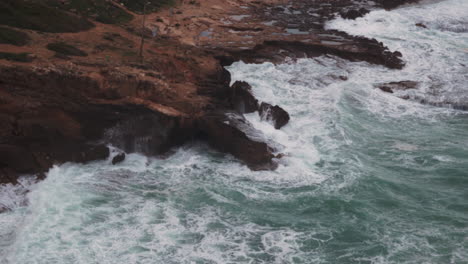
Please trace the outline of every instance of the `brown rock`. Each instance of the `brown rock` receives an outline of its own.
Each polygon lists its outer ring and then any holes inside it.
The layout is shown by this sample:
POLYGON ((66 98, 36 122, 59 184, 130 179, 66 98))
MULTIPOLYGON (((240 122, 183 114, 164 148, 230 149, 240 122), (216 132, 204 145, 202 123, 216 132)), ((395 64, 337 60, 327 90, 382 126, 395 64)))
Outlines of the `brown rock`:
POLYGON ((10 168, 0 168, 0 184, 6 184, 10 183, 12 184, 16 184, 18 183, 17 178, 18 180, 18 176, 16 172, 15 172, 10 168))
POLYGON ((391 9, 393 9, 401 5, 412 3, 415 3, 419 1, 420 0, 380 0, 376 1, 379 2, 382 6, 383 7, 388 10, 391 9))
POLYGON ((398 82, 393 82, 381 84, 377 86, 380 89, 385 92, 392 93, 393 93, 398 90, 404 90, 415 89, 418 87, 418 83, 414 81, 402 81, 398 82))
MULTIPOLYGON (((2 144, 0 147, 0 168, 14 168, 16 172, 25 174, 34 172, 39 169, 39 165, 30 151, 25 147, 20 146, 16 145, 12 145, 2 144)), ((10 175, 10 173, 4 173, 4 175, 10 175)))
POLYGON ((362 17, 370 12, 368 9, 362 8, 358 10, 356 9, 352 9, 345 12, 340 13, 341 16, 346 19, 351 19, 353 20, 359 17, 362 17))
MULTIPOLYGON (((27 173, 43 175, 52 165, 68 161, 83 162, 105 158, 110 154, 106 146, 90 144, 102 141, 114 144, 127 152, 136 151, 151 155, 158 155, 191 139, 204 139, 217 149, 234 155, 253 168, 274 169, 272 143, 262 141, 262 135, 236 113, 212 114, 218 109, 233 109, 240 113, 250 113, 260 109, 248 83, 239 82, 230 87, 230 73, 222 67, 239 60, 247 62, 282 62, 287 58, 315 57, 328 54, 354 61, 365 61, 398 69, 404 66, 400 52, 390 52, 381 42, 324 28, 324 23, 342 10, 356 9, 356 1, 341 0, 331 5, 318 1, 295 0, 290 7, 279 7, 278 3, 254 1, 245 10, 218 2, 221 8, 212 9, 211 1, 194 9, 192 5, 181 5, 182 14, 168 17, 163 10, 156 14, 148 14, 148 21, 160 21, 158 27, 168 23, 181 26, 172 33, 159 31, 157 41, 147 41, 141 59, 132 49, 140 44, 139 37, 141 16, 134 14, 136 19, 124 27, 97 23, 95 31, 107 34, 35 34, 36 41, 24 48, 35 51, 36 60, 31 63, 17 63, 0 60, 0 178, 0 182, 14 182, 19 174, 27 173), (57 41, 68 43, 80 43, 80 48, 89 55, 85 59, 75 56, 56 58, 43 44, 57 41), (223 19, 234 11, 246 17, 226 27, 223 19), (213 33, 210 38, 197 39, 205 27, 213 28, 213 33), (286 28, 296 29, 310 34, 282 34, 286 28), (246 42, 246 34, 254 36, 246 42), (303 10, 314 11, 312 15, 303 10), (204 13, 209 10, 209 19, 204 13), (272 22, 270 27, 263 23, 272 22)), ((290 116, 277 106, 264 105, 263 113, 279 128, 288 122, 290 116)), ((414 0, 375 0, 376 6, 393 7, 414 0)), ((364 14, 368 10, 352 10, 349 18, 364 14)), ((150 29, 141 31, 150 39, 150 29)))
POLYGON ((199 122, 199 129, 203 138, 207 140, 210 145, 219 151, 229 153, 246 163, 252 170, 265 170, 274 169, 278 166, 273 160, 274 156, 273 152, 274 148, 262 140, 262 135, 260 131, 254 129, 247 120, 240 115, 234 112, 229 112, 225 113, 219 112, 201 118, 199 122))
POLYGON ((231 103, 233 108, 240 113, 250 113, 254 112, 258 110, 258 103, 257 99, 253 96, 252 92, 252 88, 247 82, 241 81, 236 81, 231 87, 231 103))
POLYGON ((109 148, 106 145, 103 144, 95 146, 89 145, 83 145, 81 151, 80 151, 72 156, 74 156, 73 161, 81 163, 84 163, 96 160, 100 160, 108 158, 110 152, 109 148))
POLYGON ((421 23, 417 23, 415 24, 418 28, 419 27, 427 29, 427 26, 425 24, 421 23))
POLYGON ((118 154, 114 157, 113 156, 112 163, 114 165, 124 161, 126 156, 125 153, 122 152, 118 154))
POLYGON ((263 120, 271 121, 276 129, 280 129, 282 127, 287 124, 290 119, 290 117, 288 113, 283 109, 277 105, 273 106, 270 104, 263 102, 262 102, 259 108, 259 114, 263 120))

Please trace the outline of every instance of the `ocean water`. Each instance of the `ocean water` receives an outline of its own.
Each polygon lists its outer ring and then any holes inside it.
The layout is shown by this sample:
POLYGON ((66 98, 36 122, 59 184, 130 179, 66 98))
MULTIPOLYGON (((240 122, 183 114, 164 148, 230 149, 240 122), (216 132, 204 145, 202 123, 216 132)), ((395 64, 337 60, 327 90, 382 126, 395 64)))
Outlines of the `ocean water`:
POLYGON ((280 151, 286 154, 277 171, 253 172, 230 156, 212 150, 202 143, 194 143, 177 149, 174 155, 162 160, 131 153, 123 163, 112 166, 109 160, 82 165, 69 163, 52 168, 45 180, 37 184, 25 177, 19 186, 0 186, 0 206, 12 209, 0 215, 0 263, 24 264, 31 263, 180 263, 468 263, 468 112, 452 109, 468 101, 468 0, 447 0, 406 7, 391 11, 375 11, 355 21, 337 19, 329 23, 328 27, 379 39, 392 50, 401 50, 407 65, 403 70, 390 70, 383 67, 326 56, 275 65, 269 63, 254 65, 238 62, 228 68, 235 80, 245 80, 252 85, 256 96, 263 101, 280 105, 291 114, 291 122, 279 131, 253 113, 246 116, 269 139, 278 142, 280 151), (409 96, 407 101, 374 88, 379 83, 404 80, 419 81, 419 89, 395 94, 409 96), (416 27, 414 23, 424 23, 428 29, 416 27))

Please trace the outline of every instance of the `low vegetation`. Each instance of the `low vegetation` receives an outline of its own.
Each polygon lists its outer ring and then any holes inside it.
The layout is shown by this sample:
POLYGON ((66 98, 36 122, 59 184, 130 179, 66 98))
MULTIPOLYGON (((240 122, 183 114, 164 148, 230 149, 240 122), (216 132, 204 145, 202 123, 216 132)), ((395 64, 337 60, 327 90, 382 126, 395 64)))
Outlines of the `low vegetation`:
POLYGON ((91 28, 95 25, 87 19, 89 19, 108 24, 123 24, 128 22, 133 19, 133 15, 126 11, 123 6, 136 13, 142 13, 146 4, 146 12, 154 12, 164 7, 173 6, 177 0, 122 0, 118 1, 100 0, 66 0, 62 1, 54 0, 0 0, 0 25, 7 25, 13 27, 36 30, 38 31, 55 33, 84 31, 91 28))
POLYGON ((64 32, 77 32, 90 29, 94 26, 92 23, 85 18, 79 17, 63 11, 54 7, 48 6, 42 1, 10 0, 0 0, 0 25, 5 25, 20 28, 30 29, 45 32, 59 33, 64 32))
POLYGON ((142 14, 144 9, 145 4, 147 4, 146 7, 146 12, 153 12, 158 10, 164 7, 167 7, 175 5, 176 1, 177 0, 120 0, 120 2, 124 4, 127 8, 134 12, 142 14))
POLYGON ((87 53, 71 45, 67 44, 63 42, 57 42, 53 43, 49 43, 47 46, 47 49, 51 50, 63 55, 70 56, 87 56, 87 53))
POLYGON ((34 60, 34 59, 31 55, 30 57, 30 53, 14 53, 0 52, 0 59, 3 59, 11 61, 24 62, 30 62, 34 60))
POLYGON ((12 29, 4 27, 0 27, 0 43, 3 44, 9 44, 18 46, 22 46, 28 44, 30 40, 30 37, 26 33, 12 29))
POLYGON ((120 7, 115 3, 105 0, 69 0, 63 3, 59 1, 55 0, 46 0, 46 3, 51 6, 73 12, 79 15, 95 19, 96 21, 107 24, 122 24, 127 22, 131 20, 133 16, 120 7))

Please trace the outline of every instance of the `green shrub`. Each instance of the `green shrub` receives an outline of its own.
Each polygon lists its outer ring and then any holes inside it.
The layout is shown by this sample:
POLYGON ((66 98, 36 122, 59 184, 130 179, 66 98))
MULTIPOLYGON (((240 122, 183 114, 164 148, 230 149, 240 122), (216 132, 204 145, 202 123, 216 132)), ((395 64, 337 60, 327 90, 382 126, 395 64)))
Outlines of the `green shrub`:
POLYGON ((120 0, 126 7, 134 12, 136 12, 142 14, 143 12, 145 3, 151 2, 147 5, 146 9, 147 13, 156 11, 162 8, 162 7, 166 7, 175 5, 175 0, 120 0))
POLYGON ((67 44, 63 42, 57 42, 53 43, 50 43, 47 45, 47 49, 51 50, 64 55, 71 56, 87 56, 87 53, 71 45, 67 44))
POLYGON ((11 61, 25 62, 29 62, 33 61, 34 58, 30 56, 29 57, 30 53, 14 53, 0 52, 0 59, 5 59, 11 61))
POLYGON ((20 31, 15 30, 4 27, 0 27, 0 43, 6 44, 10 44, 18 46, 22 46, 28 44, 30 40, 29 36, 25 33, 20 31))
POLYGON ((122 54, 122 56, 127 57, 138 57, 138 53, 135 51, 124 51, 122 54))
POLYGON ((46 0, 48 5, 74 12, 80 15, 92 18, 102 23, 109 24, 120 24, 125 23, 131 20, 134 17, 123 9, 108 1, 104 0, 69 0, 63 4, 56 0, 46 0))
POLYGON ((94 26, 91 22, 86 19, 68 13, 53 7, 47 6, 43 1, 11 0, 0 0, 0 24, 15 27, 35 30, 39 31, 56 33, 67 32, 77 32, 90 29, 94 26))

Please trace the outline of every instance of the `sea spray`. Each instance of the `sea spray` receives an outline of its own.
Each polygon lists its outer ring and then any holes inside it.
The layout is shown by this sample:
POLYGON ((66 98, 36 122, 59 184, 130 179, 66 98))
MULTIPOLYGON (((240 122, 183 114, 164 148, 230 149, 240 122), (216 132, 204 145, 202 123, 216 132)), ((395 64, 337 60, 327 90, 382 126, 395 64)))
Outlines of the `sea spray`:
MULTIPOLYGON (((466 1, 449 0, 420 6, 412 6, 390 11, 375 11, 355 21, 337 19, 328 26, 355 34, 378 38, 391 48, 402 52, 407 65, 401 72, 361 62, 352 62, 329 56, 276 65, 268 63, 256 65, 238 62, 228 68, 235 80, 249 81, 258 99, 283 107, 292 116, 289 124, 277 131, 254 112, 245 117, 268 138, 280 143, 285 156, 276 171, 251 171, 231 156, 219 153, 200 143, 194 143, 177 149, 173 155, 163 160, 130 153, 123 163, 112 166, 109 160, 85 164, 66 164, 52 168, 45 180, 33 186, 27 196, 29 204, 21 203, 21 195, 9 196, 11 211, 0 215, 0 263, 465 263, 468 258, 468 192, 468 117, 466 112, 449 108, 467 95, 463 51, 468 45, 465 33, 439 26, 437 21, 445 20, 449 26, 466 18, 466 1), (404 100, 375 88, 377 83, 410 80, 422 82, 422 89, 407 92, 413 100, 404 100), (428 102, 449 102, 445 108, 418 103, 421 97, 428 102), (427 24, 428 30, 414 25, 419 22, 427 24)), ((10 193, 17 187, 7 186, 10 193)))

